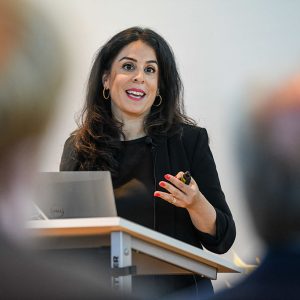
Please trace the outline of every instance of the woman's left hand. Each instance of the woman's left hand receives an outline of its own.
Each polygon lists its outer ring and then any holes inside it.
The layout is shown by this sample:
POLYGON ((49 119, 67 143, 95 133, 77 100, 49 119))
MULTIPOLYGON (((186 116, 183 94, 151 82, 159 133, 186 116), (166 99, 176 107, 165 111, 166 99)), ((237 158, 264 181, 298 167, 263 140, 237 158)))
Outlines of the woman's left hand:
POLYGON ((199 231, 205 232, 214 236, 216 233, 216 212, 214 208, 211 204, 200 191, 196 182, 192 177, 190 182, 188 186, 179 179, 185 174, 181 171, 175 176, 168 174, 164 176, 167 181, 160 181, 158 184, 169 192, 155 191, 154 194, 155 197, 159 197, 164 200, 178 207, 185 208, 188 210, 189 214, 194 225, 199 231))
POLYGON ((168 202, 179 207, 190 209, 204 197, 200 191, 197 184, 193 178, 191 178, 191 182, 187 185, 180 180, 184 173, 179 171, 176 176, 174 176, 167 174, 164 176, 167 181, 159 181, 159 185, 168 191, 170 193, 158 191, 155 191, 154 196, 159 197, 168 202))

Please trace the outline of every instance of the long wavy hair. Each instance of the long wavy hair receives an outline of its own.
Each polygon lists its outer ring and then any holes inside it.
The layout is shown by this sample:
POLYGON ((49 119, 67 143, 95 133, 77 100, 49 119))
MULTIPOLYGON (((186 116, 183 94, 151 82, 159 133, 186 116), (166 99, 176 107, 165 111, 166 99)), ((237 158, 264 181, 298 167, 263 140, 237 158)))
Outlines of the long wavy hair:
POLYGON ((97 53, 92 67, 88 82, 87 90, 86 101, 78 122, 79 128, 72 133, 73 141, 80 164, 80 170, 110 170, 113 176, 117 175, 118 163, 118 152, 120 148, 120 139, 123 134, 122 129, 122 123, 118 122, 112 114, 110 101, 103 98, 103 90, 104 88, 102 79, 104 74, 109 74, 113 61, 122 49, 130 43, 140 40, 154 49, 158 61, 159 71, 159 78, 158 87, 163 100, 160 106, 155 106, 156 100, 144 122, 144 130, 146 134, 153 137, 167 134, 171 131, 175 131, 179 124, 183 123, 195 125, 195 121, 185 115, 184 111, 183 96, 183 86, 177 70, 175 59, 172 50, 168 44, 159 34, 148 28, 132 27, 120 32, 111 38, 97 53))

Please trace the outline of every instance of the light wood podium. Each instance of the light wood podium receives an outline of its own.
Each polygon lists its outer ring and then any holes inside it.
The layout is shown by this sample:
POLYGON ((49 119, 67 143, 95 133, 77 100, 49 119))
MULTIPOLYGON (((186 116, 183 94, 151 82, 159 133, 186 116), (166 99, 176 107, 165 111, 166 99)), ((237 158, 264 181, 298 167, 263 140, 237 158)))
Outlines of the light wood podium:
POLYGON ((208 278, 213 279, 217 279, 217 273, 232 273, 241 272, 241 269, 236 266, 231 262, 215 254, 200 249, 165 235, 149 229, 137 224, 118 217, 111 217, 107 218, 92 218, 70 219, 40 220, 30 221, 27 227, 39 247, 47 249, 95 248, 103 246, 111 246, 111 254, 112 284, 115 289, 119 289, 127 291, 131 290, 132 275, 137 274, 178 274, 196 273, 208 278))

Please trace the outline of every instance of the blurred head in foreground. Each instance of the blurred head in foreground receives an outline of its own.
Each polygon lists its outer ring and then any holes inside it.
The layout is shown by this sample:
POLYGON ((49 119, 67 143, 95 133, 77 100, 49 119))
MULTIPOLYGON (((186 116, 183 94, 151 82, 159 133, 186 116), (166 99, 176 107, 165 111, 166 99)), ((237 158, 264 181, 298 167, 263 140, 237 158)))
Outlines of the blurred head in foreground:
MULTIPOLYGON (((2 279, 0 283, 0 299, 129 299, 125 296, 116 295, 102 284, 101 277, 96 277, 89 266, 83 262, 84 257, 80 260, 69 259, 65 258, 58 260, 47 257, 43 259, 35 252, 29 253, 16 244, 24 234, 23 230, 25 218, 24 211, 28 205, 26 198, 30 199, 30 192, 34 179, 36 159, 39 143, 52 115, 56 97, 63 78, 63 51, 55 33, 46 18, 29 5, 27 1, 0 0, 0 148, 0 275, 2 279)), ((99 263, 99 270, 98 275, 102 271, 99 263)))
POLYGON ((250 113, 244 122, 245 126, 240 138, 240 162, 247 199, 253 218, 254 223, 259 234, 268 245, 276 245, 286 243, 300 243, 300 237, 300 74, 291 78, 274 89, 257 105, 253 106, 250 113))
POLYGON ((44 16, 37 12, 25 1, 0 0, 0 125, 1 130, 0 139, 0 225, 2 230, 14 231, 13 227, 18 223, 22 208, 22 202, 26 197, 25 191, 30 184, 35 167, 38 144, 49 122, 54 106, 56 96, 62 79, 63 69, 61 44, 56 35, 44 16))

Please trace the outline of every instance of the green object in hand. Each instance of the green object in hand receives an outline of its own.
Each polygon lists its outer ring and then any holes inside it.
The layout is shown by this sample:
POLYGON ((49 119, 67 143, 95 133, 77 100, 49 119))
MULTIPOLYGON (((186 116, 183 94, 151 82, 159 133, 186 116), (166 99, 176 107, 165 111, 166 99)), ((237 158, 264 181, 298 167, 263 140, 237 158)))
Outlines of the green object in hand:
POLYGON ((191 180, 191 175, 189 171, 186 171, 180 179, 181 181, 187 185, 189 185, 189 184, 191 180))

